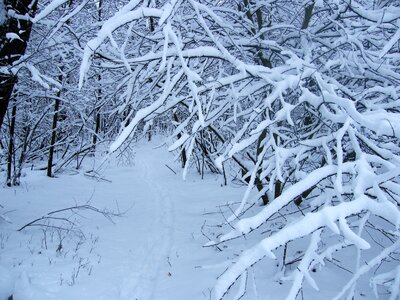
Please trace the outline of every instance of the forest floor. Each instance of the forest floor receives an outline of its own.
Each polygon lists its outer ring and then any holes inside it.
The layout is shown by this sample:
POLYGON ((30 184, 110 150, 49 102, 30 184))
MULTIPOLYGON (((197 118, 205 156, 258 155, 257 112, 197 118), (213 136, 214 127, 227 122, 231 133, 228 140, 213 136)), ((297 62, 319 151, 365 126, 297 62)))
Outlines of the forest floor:
MULTIPOLYGON (((196 300, 211 299, 212 289, 218 277, 243 250, 257 241, 250 238, 221 245, 220 249, 202 246, 230 228, 219 228, 225 217, 231 216, 232 208, 227 203, 238 203, 244 194, 244 187, 232 184, 222 185, 223 177, 207 174, 203 179, 193 171, 188 174, 186 181, 182 180, 180 165, 167 150, 153 142, 136 144, 133 159, 113 158, 101 167, 100 177, 92 177, 86 172, 94 167, 86 165, 77 171, 70 170, 53 178, 46 177, 43 171, 27 170, 20 187, 0 188, 0 265, 0 300, 6 299, 10 293, 14 293, 14 300, 43 300, 47 299, 74 300, 88 299, 105 300, 121 299, 126 300, 196 300), (33 224, 18 231, 23 226, 35 220, 33 224), (71 207, 77 208, 56 212, 71 207)), ((247 293, 243 299, 284 299, 288 291, 287 283, 279 281, 279 261, 264 260, 255 266, 263 272, 250 271, 246 279, 247 293)), ((332 265, 333 273, 318 274, 317 282, 325 286, 324 293, 311 292, 311 299, 328 299, 337 292, 331 282, 344 284, 349 277, 347 272, 332 265)), ((350 253, 348 259, 350 265, 354 259, 354 253, 350 253)), ((365 294, 361 294, 361 299, 370 298, 365 294)), ((310 288, 306 285, 304 290, 310 292, 310 288)))
POLYGON ((227 264, 221 265, 215 249, 201 247, 209 240, 202 234, 202 226, 213 215, 220 219, 220 205, 233 201, 239 201, 243 192, 236 187, 221 187, 221 178, 209 175, 202 180, 198 175, 189 174, 187 180, 183 182, 179 165, 165 149, 155 149, 156 143, 136 147, 133 160, 122 162, 122 158, 111 160, 102 170, 100 180, 84 174, 90 166, 85 166, 78 173, 62 174, 54 178, 47 178, 42 171, 27 171, 20 187, 0 188, 0 196, 4 219, 0 220, 0 300, 4 298, 8 291, 14 290, 14 300, 42 299, 141 299, 210 299, 210 291, 219 273, 223 271, 227 264), (52 211, 82 205, 88 205, 108 213, 112 220, 90 209, 74 209, 48 215, 52 211), (18 232, 22 226, 43 216, 46 217, 18 232), (216 268, 204 266, 216 264, 216 268))

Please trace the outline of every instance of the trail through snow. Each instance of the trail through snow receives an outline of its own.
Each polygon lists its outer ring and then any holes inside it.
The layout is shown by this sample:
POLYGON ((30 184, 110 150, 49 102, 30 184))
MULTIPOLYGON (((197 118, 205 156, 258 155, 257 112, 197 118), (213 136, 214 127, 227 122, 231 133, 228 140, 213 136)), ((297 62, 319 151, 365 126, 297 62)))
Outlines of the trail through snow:
MULTIPOLYGON (((39 300, 47 299, 70 300, 92 299, 105 300, 152 300, 209 299, 210 291, 217 277, 227 265, 220 262, 226 260, 215 249, 201 247, 208 241, 201 232, 201 228, 207 218, 214 217, 218 222, 221 218, 218 206, 228 201, 238 201, 242 193, 235 187, 221 187, 220 179, 210 174, 203 181, 196 174, 189 175, 186 181, 182 180, 180 166, 164 148, 156 149, 154 144, 137 144, 132 166, 118 166, 116 161, 111 161, 103 170, 101 175, 105 180, 93 180, 82 174, 63 174, 56 178, 46 178, 42 171, 28 171, 21 187, 0 189, 0 199, 10 223, 0 220, 0 268, 8 272, 7 276, 14 279, 14 300, 39 300), (64 214, 76 223, 79 230, 85 233, 84 240, 64 231, 35 227, 29 227, 21 232, 15 231, 25 224, 51 211, 88 202, 97 208, 124 212, 121 217, 114 217, 114 224, 99 214, 83 211, 73 214, 64 214), (62 250, 56 251, 61 242, 62 250), (176 175, 168 167, 176 170, 176 175)), ((0 276, 6 276, 5 271, 0 276)))
POLYGON ((140 266, 133 271, 132 275, 123 280, 121 291, 121 299, 141 299, 145 300, 149 299, 153 299, 156 289, 160 274, 160 266, 168 259, 170 252, 170 248, 173 238, 173 207, 170 199, 164 190, 157 183, 158 179, 153 169, 157 166, 151 166, 146 157, 141 157, 142 153, 137 158, 137 162, 139 173, 143 175, 138 177, 145 183, 137 186, 147 190, 148 201, 144 202, 146 206, 152 205, 152 216, 146 216, 145 223, 151 223, 144 225, 147 231, 146 242, 141 250, 144 260, 140 262, 140 266))
MULTIPOLYGON (((255 244, 257 236, 233 240, 226 244, 219 245, 220 249, 202 247, 210 240, 227 231, 219 225, 234 212, 235 204, 239 206, 244 190, 244 186, 221 186, 222 178, 208 173, 203 180, 194 172, 189 172, 186 181, 182 180, 182 171, 178 163, 164 147, 157 148, 155 143, 143 143, 135 144, 135 154, 130 157, 132 164, 118 165, 119 160, 113 159, 100 169, 101 180, 95 180, 83 174, 93 167, 88 165, 77 171, 70 170, 56 178, 47 178, 43 171, 26 170, 20 187, 0 188, 0 258, 0 300, 6 300, 12 291, 15 300, 189 300, 211 300, 212 289, 217 279, 232 262, 236 260, 241 251, 255 244), (83 210, 52 215, 61 219, 41 220, 42 226, 28 227, 20 232, 16 230, 29 222, 56 210, 87 203, 99 209, 124 213, 111 222, 101 214, 83 210), (62 218, 67 218, 74 224, 63 222, 62 218)), ((286 298, 290 281, 282 282, 278 276, 282 271, 278 260, 264 259, 248 271, 249 276, 240 281, 247 290, 243 300, 269 299, 278 300, 286 298)), ((315 292, 308 284, 304 284, 304 290, 313 299, 329 299, 337 293, 332 282, 342 287, 349 279, 351 274, 328 261, 328 272, 320 272, 314 277, 323 292, 315 292)), ((354 249, 347 249, 342 257, 344 265, 350 268, 354 259, 354 249)), ((366 286, 358 287, 367 300, 373 296, 366 281, 366 286)), ((232 287, 232 293, 227 299, 236 299, 235 294, 240 297, 240 284, 232 287)), ((286 259, 294 259, 298 254, 293 252, 286 259)), ((304 249, 304 245, 297 241, 298 249, 304 249)))

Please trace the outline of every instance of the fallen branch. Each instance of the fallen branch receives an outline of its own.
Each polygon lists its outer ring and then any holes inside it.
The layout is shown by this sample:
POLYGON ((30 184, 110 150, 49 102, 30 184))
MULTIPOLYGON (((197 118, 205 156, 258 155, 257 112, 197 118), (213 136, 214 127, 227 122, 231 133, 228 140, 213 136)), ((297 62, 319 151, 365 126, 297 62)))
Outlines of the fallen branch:
POLYGON ((32 221, 26 224, 17 230, 17 231, 21 231, 30 226, 44 226, 44 224, 38 224, 37 222, 45 220, 57 220, 64 221, 73 226, 75 226, 75 223, 74 223, 67 218, 61 217, 52 217, 52 215, 62 212, 66 211, 70 211, 76 213, 73 211, 78 210, 88 210, 93 211, 102 215, 112 223, 115 223, 112 219, 113 216, 121 216, 121 213, 115 214, 115 213, 103 210, 100 210, 97 208, 87 204, 83 205, 80 205, 61 209, 49 212, 47 215, 43 216, 32 221))
POLYGON ((170 167, 166 164, 164 165, 176 175, 176 172, 170 167))
POLYGON ((84 176, 95 179, 98 181, 105 181, 111 183, 112 183, 112 181, 103 177, 99 176, 101 175, 94 171, 88 171, 90 172, 86 172, 85 171, 84 176))

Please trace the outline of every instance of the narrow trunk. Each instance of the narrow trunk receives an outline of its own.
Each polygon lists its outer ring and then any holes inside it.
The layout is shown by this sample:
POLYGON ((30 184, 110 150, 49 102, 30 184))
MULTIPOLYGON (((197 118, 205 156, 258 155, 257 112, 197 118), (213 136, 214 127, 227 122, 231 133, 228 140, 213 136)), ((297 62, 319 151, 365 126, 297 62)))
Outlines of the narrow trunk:
MULTIPOLYGON (((95 153, 98 139, 98 135, 100 131, 101 120, 100 107, 99 102, 100 104, 101 100, 102 91, 100 87, 97 92, 97 97, 95 105, 96 105, 95 112, 95 130, 92 139, 92 152, 95 153)), ((101 75, 98 75, 98 80, 100 83, 101 79, 101 75)))
POLYGON ((15 129, 16 109, 17 109, 16 105, 15 100, 14 100, 11 117, 10 132, 9 131, 10 136, 9 143, 8 151, 7 164, 7 186, 11 187, 12 183, 12 172, 14 152, 14 135, 15 129))
MULTIPOLYGON (((253 18, 253 14, 251 11, 251 6, 254 5, 251 1, 247 0, 243 0, 243 3, 246 10, 246 15, 250 22, 251 22, 255 25, 251 29, 252 32, 255 36, 262 28, 264 23, 261 8, 258 8, 255 13, 256 15, 256 20, 255 22, 253 18)), ((261 47, 258 47, 257 52, 257 56, 258 56, 260 60, 262 65, 269 68, 272 68, 272 64, 270 60, 266 58, 265 57, 262 51, 261 47)), ((260 35, 260 39, 264 39, 264 35, 260 35)))
MULTIPOLYGON (((150 32, 154 32, 155 28, 154 19, 153 17, 149 17, 149 28, 150 32)), ((153 126, 151 125, 150 125, 147 131, 147 136, 148 142, 150 142, 152 138, 152 131, 151 131, 153 126)), ((185 160, 186 162, 186 157, 185 160)))
MULTIPOLYGON (((274 197, 275 199, 281 195, 282 191, 282 182, 280 180, 276 180, 275 184, 274 197)), ((273 136, 276 145, 279 146, 279 137, 278 135, 274 133, 273 136)), ((279 121, 278 124, 280 127, 279 121)))
MULTIPOLYGON (((97 92, 97 97, 95 105, 96 105, 95 110, 95 129, 92 140, 92 151, 94 155, 94 152, 95 154, 98 137, 98 135, 100 131, 101 117, 100 112, 100 108, 99 104, 101 100, 102 93, 102 89, 100 87, 97 92)), ((102 17, 102 0, 98 0, 98 6, 97 13, 98 21, 101 21, 102 17)), ((100 85, 101 79, 102 79, 100 73, 98 76, 98 82, 100 85)))
POLYGON ((28 146, 28 139, 30 132, 30 130, 28 126, 23 126, 23 130, 22 128, 23 134, 23 138, 24 136, 22 147, 20 154, 19 160, 18 162, 16 174, 14 176, 13 180, 13 184, 17 186, 20 185, 20 179, 21 177, 23 164, 25 159, 26 153, 28 146))
POLYGON ((313 12, 314 4, 315 6, 315 1, 312 1, 305 9, 305 14, 302 25, 301 29, 307 29, 309 25, 313 12))
MULTIPOLYGON (((250 0, 243 0, 243 4, 246 10, 246 17, 255 25, 251 29, 252 33, 255 35, 263 28, 264 24, 262 12, 261 8, 258 8, 255 12, 256 21, 253 18, 253 14, 250 7, 254 5, 250 0)), ((257 50, 257 55, 260 61, 263 66, 268 68, 272 68, 272 64, 270 60, 265 57, 262 51, 261 46, 257 50)), ((262 153, 263 149, 262 143, 266 136, 267 131, 263 130, 258 140, 257 145, 256 153, 257 157, 262 153)), ((258 191, 261 191, 265 188, 261 180, 258 175, 255 179, 255 185, 258 191)), ((269 199, 266 193, 261 196, 264 205, 267 205, 269 203, 269 199)), ((243 169, 242 172, 242 176, 248 172, 243 169)), ((248 183, 250 179, 249 177, 244 179, 248 183)), ((260 35, 260 39, 264 39, 264 35, 260 35)))
MULTIPOLYGON (((186 164, 187 160, 186 152, 184 147, 181 147, 181 156, 182 168, 184 168, 186 164)), ((178 123, 178 118, 175 112, 173 114, 173 120, 178 123)), ((181 132, 180 134, 179 132, 177 136, 179 140, 180 139, 182 135, 181 136, 181 132)))
POLYGON ((58 114, 60 102, 58 98, 55 101, 53 119, 52 126, 51 139, 49 153, 47 171, 47 175, 48 177, 52 177, 52 171, 53 161, 54 151, 56 140, 57 127, 58 119, 58 114))
MULTIPOLYGON (((263 144, 262 144, 267 135, 267 131, 268 130, 264 129, 258 139, 257 145, 257 149, 256 153, 257 155, 257 159, 258 161, 258 157, 262 152, 264 148, 263 144)), ((260 191, 264 188, 263 185, 262 181, 260 179, 258 175, 255 180, 255 184, 257 188, 258 191, 260 191)), ((269 203, 269 199, 266 193, 260 197, 262 200, 264 205, 266 205, 269 203)), ((257 173, 260 174, 261 172, 261 171, 257 173)))
MULTIPOLYGON (((303 30, 308 28, 312 16, 315 3, 315 1, 311 1, 311 3, 305 8, 305 12, 303 22, 301 28, 303 30)), ((302 195, 296 198, 295 197, 294 203, 298 206, 300 206, 304 199, 306 199, 309 195, 314 189, 316 187, 313 187, 309 189, 302 193, 302 195)), ((307 119, 310 117, 306 117, 305 122, 305 124, 307 124, 311 123, 311 121, 307 119)), ((323 165, 326 163, 324 162, 322 165, 323 165)))
POLYGON ((94 153, 96 149, 97 139, 98 135, 100 131, 101 118, 100 113, 100 108, 98 107, 96 108, 95 121, 95 132, 94 132, 92 141, 93 147, 93 151, 94 153))

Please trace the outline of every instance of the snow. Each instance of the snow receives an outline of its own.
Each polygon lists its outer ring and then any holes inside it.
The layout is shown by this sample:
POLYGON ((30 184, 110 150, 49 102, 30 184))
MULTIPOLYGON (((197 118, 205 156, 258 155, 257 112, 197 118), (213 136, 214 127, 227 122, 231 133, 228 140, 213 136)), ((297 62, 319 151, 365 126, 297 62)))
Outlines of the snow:
MULTIPOLYGON (((299 238, 308 236, 318 229, 339 219, 340 228, 344 237, 361 249, 367 249, 371 246, 351 230, 343 216, 350 216, 368 210, 379 216, 388 220, 394 224, 400 224, 400 214, 392 203, 388 202, 383 205, 364 196, 350 202, 342 203, 334 207, 327 207, 315 213, 308 213, 299 221, 293 224, 290 224, 276 233, 258 243, 250 249, 243 252, 237 261, 220 276, 215 287, 215 299, 222 299, 227 290, 235 283, 236 279, 255 263, 260 261, 265 257, 276 259, 272 251, 288 242, 299 238)), ((353 276, 352 281, 347 284, 335 299, 339 299, 358 277, 367 272, 391 253, 397 249, 400 244, 400 240, 397 240, 394 244, 387 248, 371 261, 359 268, 358 272, 353 276)), ((316 284, 312 278, 308 278, 308 282, 316 289, 318 289, 316 284)), ((308 275, 304 270, 301 270, 307 279, 308 275)), ((305 259, 308 259, 306 255, 305 259)))
POLYGON ((32 65, 26 64, 28 65, 26 65, 29 71, 31 72, 32 78, 33 81, 37 82, 46 89, 50 89, 50 86, 45 82, 44 82, 40 73, 39 70, 32 65))
MULTIPOLYGON (((370 5, 365 1, 333 1, 334 6, 320 9, 307 30, 298 30, 307 1, 291 1, 289 7, 274 4, 273 18, 266 20, 264 26, 227 2, 221 3, 172 0, 161 3, 156 1, 126 0, 106 8, 103 21, 91 25, 77 12, 94 13, 98 3, 82 0, 60 18, 53 11, 66 4, 66 0, 50 0, 32 21, 42 23, 32 33, 32 50, 37 53, 60 55, 68 66, 60 67, 55 58, 53 67, 70 75, 60 99, 69 105, 80 99, 87 100, 80 110, 83 136, 92 136, 93 112, 102 114, 99 142, 113 140, 108 151, 87 158, 81 170, 63 169, 58 178, 45 178, 42 171, 26 170, 21 187, 0 190, 0 288, 4 299, 12 292, 15 299, 210 299, 284 299, 304 298, 319 299, 369 297, 391 292, 393 300, 399 295, 400 270, 397 266, 400 218, 399 205, 400 183, 398 56, 394 50, 399 40, 399 6, 370 5), (155 143, 135 145, 136 153, 128 153, 136 138, 148 130, 153 135, 159 130, 170 135, 163 147, 154 149, 155 143), (66 36, 75 36, 73 50, 51 51, 53 45, 62 46, 66 36), (79 78, 80 90, 87 76, 89 82, 99 81, 75 95, 73 86, 79 78), (42 31, 47 23, 51 48, 43 48, 42 31), (187 159, 183 170, 177 165, 183 148, 187 159), (203 182, 194 173, 194 165, 205 172, 203 182), (82 58, 80 72, 74 76, 75 62, 82 58), (118 157, 126 158, 133 164, 120 166, 118 157), (268 205, 261 206, 261 200, 260 195, 268 195, 268 205), (217 167, 223 175, 207 174, 217 167), (96 96, 94 110, 90 109, 92 96, 96 96), (59 208, 83 205, 62 212, 59 208), (175 153, 175 160, 161 148, 175 153), (78 22, 65 22, 76 15, 78 22), (102 51, 93 63, 95 51, 102 51), (101 161, 101 168, 89 171, 101 161)), ((9 71, 25 66, 32 76, 19 76, 23 87, 31 79, 46 89, 62 86, 47 74, 46 59, 27 53, 27 60, 9 71)), ((62 123, 74 125, 59 134, 69 137, 65 143, 59 141, 59 150, 68 144, 63 155, 67 155, 76 141, 71 134, 76 126, 69 114, 62 123)), ((41 122, 33 123, 44 140, 39 147, 45 158, 46 113, 41 122)), ((16 140, 26 131, 18 118, 16 140)), ((20 39, 18 34, 9 32, 5 36, 10 40, 20 39)), ((11 10, 9 17, 30 19, 29 15, 20 16, 11 10)), ((269 13, 270 3, 257 11, 269 13)), ((15 145, 16 156, 26 147, 15 145)), ((40 98, 33 93, 29 101, 40 98)), ((5 3, 0 0, 0 14, 5 3)), ((28 112, 34 120, 37 114, 28 112)))
MULTIPOLYGON (((327 265, 316 277, 311 269, 323 263, 339 250, 345 247, 367 248, 369 244, 353 232, 350 223, 345 219, 346 215, 356 214, 366 209, 395 224, 400 224, 400 218, 397 209, 389 202, 379 203, 364 196, 354 201, 323 209, 309 214, 258 243, 258 237, 250 235, 233 247, 221 244, 214 247, 201 247, 219 233, 215 232, 221 220, 221 214, 228 216, 232 211, 227 202, 239 204, 245 192, 245 187, 221 186, 221 178, 210 174, 202 180, 188 168, 185 183, 179 175, 179 162, 175 162, 165 147, 157 147, 161 141, 156 138, 152 144, 138 143, 131 165, 118 166, 116 157, 110 157, 99 171, 101 175, 98 180, 84 175, 92 167, 88 162, 82 171, 61 174, 56 178, 46 178, 42 171, 27 171, 20 187, 0 190, 0 198, 4 207, 1 211, 10 223, 0 218, 0 288, 2 300, 12 291, 15 299, 56 299, 61 300, 80 299, 162 299, 169 300, 184 299, 201 300, 210 299, 210 292, 218 300, 230 285, 240 276, 233 299, 253 300, 265 295, 269 299, 283 299, 289 295, 288 299, 294 299, 299 287, 308 292, 319 287, 314 298, 329 299, 339 292, 331 283, 340 282, 347 290, 346 281, 352 278, 327 265), (15 231, 32 220, 46 215, 50 211, 82 204, 88 204, 107 211, 124 212, 120 217, 112 217, 113 223, 99 214, 86 211, 77 211, 59 216, 70 217, 79 233, 67 235, 61 231, 37 227, 28 227, 21 232, 15 231), (306 239, 299 243, 299 249, 307 249, 303 260, 293 275, 277 280, 280 271, 275 262, 282 257, 276 249, 288 239, 311 235, 311 243, 305 248, 306 239), (346 238, 329 247, 322 254, 317 252, 323 225, 330 229, 335 234, 341 234, 346 238), (57 251, 61 237, 63 245, 62 250, 57 251), (86 234, 83 239, 79 232, 86 234), (242 250, 237 252, 238 244, 242 250), (224 251, 217 251, 219 246, 224 251), (211 290, 217 280, 217 285, 211 290)), ((294 186, 270 205, 285 205, 287 199, 326 177, 337 173, 337 167, 327 166, 305 178, 306 186, 294 186)), ((375 265, 389 252, 399 245, 397 241, 392 247, 368 262, 371 266, 375 265)), ((345 265, 354 265, 354 255, 350 253, 340 258, 345 265)), ((245 226, 257 226, 244 218, 236 228, 246 230, 245 226)), ((370 270, 361 263, 356 276, 361 276, 370 270)), ((354 168, 352 163, 343 163, 342 172, 354 168)), ((269 207, 265 207, 256 219, 264 217, 269 207)), ((390 272, 381 276, 396 278, 396 273, 390 272)), ((381 285, 381 277, 376 277, 375 284, 381 285)), ((394 294, 399 293, 393 285, 392 290, 394 294)))
POLYGON ((147 116, 155 111, 164 104, 167 98, 171 92, 176 83, 180 80, 184 72, 183 70, 179 71, 171 80, 167 78, 164 84, 165 88, 162 94, 158 99, 148 106, 139 110, 128 126, 124 128, 117 138, 110 146, 110 152, 112 153, 121 147, 121 146, 135 130, 137 125, 147 116))
POLYGON ((389 282, 393 281, 392 287, 391 290, 392 293, 389 299, 392 300, 398 299, 398 297, 400 294, 400 264, 398 267, 393 270, 389 272, 380 274, 371 279, 371 285, 373 286, 375 294, 375 297, 378 298, 377 285, 378 284, 385 284, 389 282))
POLYGON ((385 45, 381 51, 380 55, 379 53, 379 58, 382 58, 386 53, 390 51, 390 50, 400 38, 400 27, 393 36, 385 45))
POLYGON ((208 299, 209 290, 224 266, 209 267, 219 262, 213 257, 215 250, 201 247, 207 240, 200 231, 205 219, 204 213, 215 210, 217 205, 225 203, 227 196, 235 202, 241 198, 236 188, 222 187, 214 176, 201 180, 189 171, 185 183, 180 176, 172 173, 165 164, 179 172, 179 168, 166 149, 152 149, 159 144, 155 143, 150 145, 137 147, 133 166, 118 167, 116 161, 110 162, 103 172, 101 177, 111 181, 90 179, 82 171, 73 175, 64 174, 57 178, 48 178, 40 171, 27 171, 20 188, 0 189, 0 199, 7 216, 13 223, 0 222, 1 233, 0 266, 0 300, 4 299, 9 292, 14 290, 14 299, 21 300, 57 299, 61 300, 82 299, 208 299), (70 242, 65 241, 61 252, 56 251, 58 244, 58 232, 47 231, 47 250, 43 246, 44 231, 37 227, 31 227, 19 232, 15 230, 30 221, 57 209, 86 203, 90 198, 90 204, 98 208, 124 212, 121 217, 113 217, 114 224, 100 215, 80 210, 74 218, 87 239, 72 237, 70 242), (89 268, 82 267, 74 283, 71 278, 76 273, 81 257, 88 263, 89 268))
POLYGON ((65 23, 80 12, 83 8, 90 0, 84 0, 71 12, 65 16, 61 18, 58 22, 57 26, 55 27, 47 38, 50 39, 65 23))
POLYGON ((4 5, 4 0, 0 0, 0 25, 4 24, 5 23, 7 19, 6 12, 4 5))
POLYGON ((311 238, 311 242, 305 254, 305 256, 292 276, 294 277, 293 280, 294 282, 288 296, 287 295, 287 300, 295 299, 298 293, 302 287, 304 278, 306 278, 310 284, 315 290, 319 290, 315 282, 310 275, 308 269, 312 262, 315 257, 315 253, 318 248, 318 244, 320 241, 321 230, 318 230, 313 233, 311 238))
POLYGON ((177 149, 183 145, 188 139, 190 136, 186 133, 183 134, 183 135, 170 146, 169 145, 168 151, 173 151, 177 149))
POLYGON ((6 38, 10 40, 11 41, 16 40, 14 39, 18 40, 23 41, 18 35, 18 34, 12 32, 8 32, 7 34, 6 32, 6 38))
POLYGON ((85 47, 81 65, 80 67, 79 84, 79 88, 82 88, 84 79, 86 74, 89 69, 90 63, 90 59, 93 54, 98 48, 106 39, 111 37, 112 32, 123 25, 133 21, 139 19, 147 17, 160 17, 162 13, 159 9, 142 7, 132 11, 130 9, 136 6, 138 1, 131 1, 126 5, 118 12, 112 17, 105 22, 102 27, 98 32, 96 37, 90 40, 85 47))
MULTIPOLYGON (((285 206, 297 196, 309 188, 316 185, 320 181, 325 178, 336 173, 337 171, 337 167, 332 165, 330 166, 326 166, 310 173, 300 182, 293 185, 283 192, 283 194, 277 198, 256 215, 247 219, 243 219, 236 223, 232 231, 220 237, 218 241, 226 241, 250 232, 251 231, 257 228, 269 218, 273 214, 281 208, 285 206)), ((355 164, 349 163, 343 163, 343 170, 348 170, 353 168, 355 164)))
POLYGON ((159 22, 159 26, 161 26, 168 18, 172 13, 175 5, 176 5, 177 1, 178 0, 172 0, 171 2, 167 2, 162 8, 162 14, 160 17, 159 22))
POLYGON ((392 6, 392 5, 382 8, 384 9, 372 10, 367 10, 361 7, 355 2, 356 3, 352 3, 352 10, 361 16, 371 21, 379 23, 382 22, 391 22, 399 18, 400 16, 400 8, 396 6, 392 6))
MULTIPOLYGON (((392 252, 397 250, 400 246, 400 240, 397 240, 394 244, 384 249, 380 254, 369 261, 366 264, 359 268, 359 270, 354 274, 352 278, 337 295, 337 296, 332 299, 336 300, 339 300, 351 286, 355 283, 358 278, 366 273, 379 263, 392 252)), ((398 287, 394 287, 394 292, 395 290, 394 296, 395 298, 398 291, 398 287)), ((395 280, 398 281, 398 279, 395 280)))
POLYGON ((7 300, 7 298, 11 295, 12 295, 14 287, 14 279, 12 275, 8 269, 0 265, 0 300, 7 300))
POLYGON ((37 14, 32 20, 33 23, 36 23, 48 16, 48 15, 58 7, 67 2, 69 0, 53 0, 53 1, 37 14))

